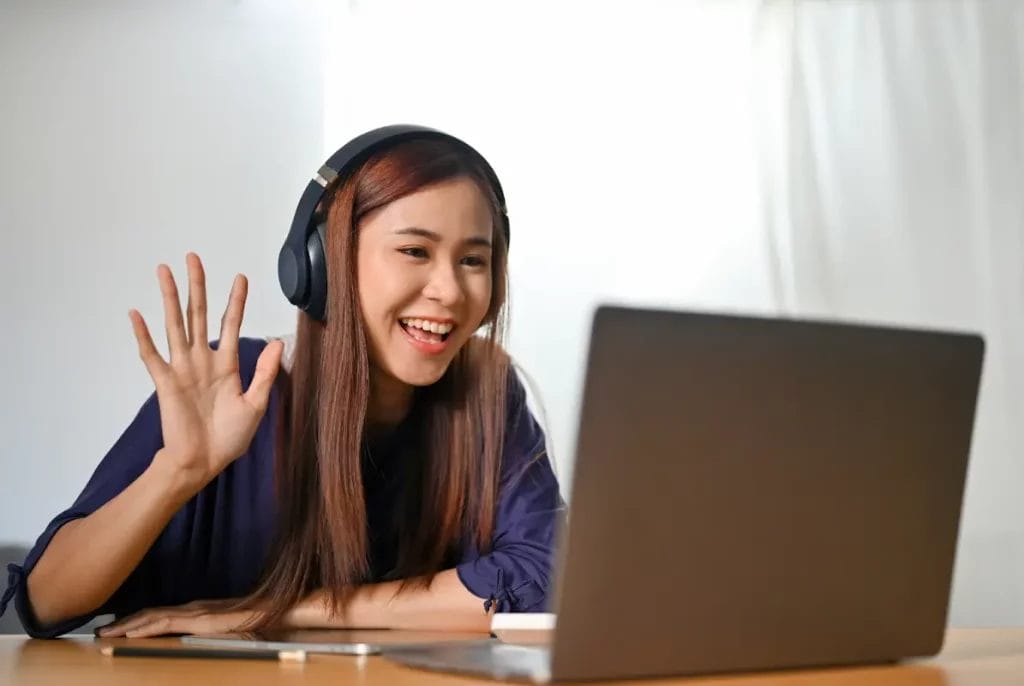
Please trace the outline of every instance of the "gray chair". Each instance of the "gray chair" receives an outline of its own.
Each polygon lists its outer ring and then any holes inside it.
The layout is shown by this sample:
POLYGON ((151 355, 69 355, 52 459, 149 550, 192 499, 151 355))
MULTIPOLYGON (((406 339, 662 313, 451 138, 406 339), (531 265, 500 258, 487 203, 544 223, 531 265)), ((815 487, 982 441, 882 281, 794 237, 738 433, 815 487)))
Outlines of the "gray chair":
MULTIPOLYGON (((16 545, 0 545, 0 579, 3 583, 0 593, 6 588, 7 575, 6 570, 8 563, 22 564, 29 551, 28 547, 16 545)), ((7 634, 21 634, 25 633, 16 611, 12 600, 3 616, 0 616, 0 635, 7 634)), ((91 634, 94 628, 101 626, 112 620, 112 616, 107 615, 98 617, 73 632, 91 634)))
MULTIPOLYGON (((7 575, 7 563, 12 563, 22 564, 29 550, 27 547, 15 545, 1 545, 0 550, 0 579, 4 583, 0 593, 6 589, 7 575)), ((13 598, 4 614, 0 619, 0 634, 21 634, 25 632, 16 613, 13 598)))

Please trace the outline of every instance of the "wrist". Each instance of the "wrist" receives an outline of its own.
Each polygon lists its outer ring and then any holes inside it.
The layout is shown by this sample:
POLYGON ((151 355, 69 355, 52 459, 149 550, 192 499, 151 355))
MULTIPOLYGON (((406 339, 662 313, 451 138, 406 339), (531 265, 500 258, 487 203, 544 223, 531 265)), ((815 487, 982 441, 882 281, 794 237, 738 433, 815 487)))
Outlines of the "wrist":
POLYGON ((329 628, 342 628, 328 625, 328 610, 324 601, 325 593, 321 590, 316 590, 290 608, 281 619, 281 627, 288 629, 329 628))
POLYGON ((159 486, 160 491, 179 506, 195 496, 211 479, 204 473, 199 470, 183 467, 179 461, 171 459, 165 447, 161 448, 155 455, 145 473, 159 486))
POLYGON ((322 588, 314 591, 287 611, 281 621, 281 627, 288 629, 308 629, 312 628, 329 629, 339 629, 383 626, 367 622, 366 610, 368 606, 366 595, 367 585, 356 589, 342 613, 334 613, 326 592, 322 588))

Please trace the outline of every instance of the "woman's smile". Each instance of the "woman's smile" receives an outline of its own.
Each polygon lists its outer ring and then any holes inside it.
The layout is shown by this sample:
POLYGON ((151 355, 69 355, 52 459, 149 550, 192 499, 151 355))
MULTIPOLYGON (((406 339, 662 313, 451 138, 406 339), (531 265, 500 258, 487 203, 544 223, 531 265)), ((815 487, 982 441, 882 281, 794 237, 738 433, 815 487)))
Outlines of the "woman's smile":
POLYGON ((447 349, 451 334, 454 329, 454 323, 417 318, 400 318, 398 323, 406 339, 414 348, 428 355, 438 355, 447 349))

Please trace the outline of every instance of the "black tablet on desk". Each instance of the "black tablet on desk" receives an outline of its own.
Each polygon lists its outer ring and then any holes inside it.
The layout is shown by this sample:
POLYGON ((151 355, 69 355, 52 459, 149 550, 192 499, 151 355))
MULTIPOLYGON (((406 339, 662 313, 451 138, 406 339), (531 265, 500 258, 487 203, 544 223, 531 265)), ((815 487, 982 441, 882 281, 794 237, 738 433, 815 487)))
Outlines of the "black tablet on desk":
POLYGON ((185 636, 180 639, 183 644, 192 646, 260 650, 301 650, 310 653, 320 653, 350 655, 375 655, 390 647, 404 646, 444 642, 463 642, 477 640, 489 640, 488 634, 376 629, 360 629, 356 630, 303 630, 273 631, 257 633, 235 633, 204 636, 185 636))

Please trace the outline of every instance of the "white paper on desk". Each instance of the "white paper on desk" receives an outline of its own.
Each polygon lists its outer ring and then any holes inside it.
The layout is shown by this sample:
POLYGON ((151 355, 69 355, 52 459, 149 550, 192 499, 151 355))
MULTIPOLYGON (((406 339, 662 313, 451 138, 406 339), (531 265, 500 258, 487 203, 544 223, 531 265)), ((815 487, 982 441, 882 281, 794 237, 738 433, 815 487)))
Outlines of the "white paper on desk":
POLYGON ((503 642, 508 643, 533 645, 550 643, 556 623, 556 615, 552 613, 494 613, 491 620, 491 632, 503 642))

